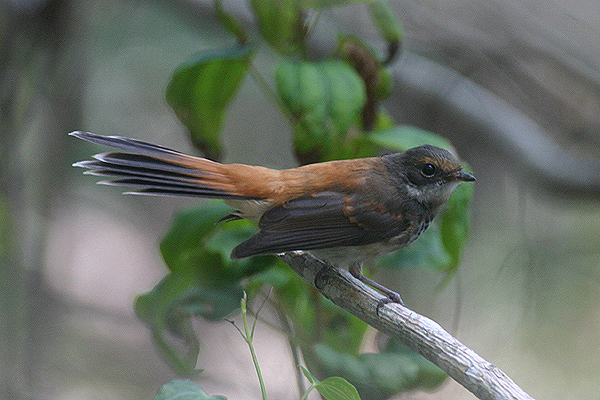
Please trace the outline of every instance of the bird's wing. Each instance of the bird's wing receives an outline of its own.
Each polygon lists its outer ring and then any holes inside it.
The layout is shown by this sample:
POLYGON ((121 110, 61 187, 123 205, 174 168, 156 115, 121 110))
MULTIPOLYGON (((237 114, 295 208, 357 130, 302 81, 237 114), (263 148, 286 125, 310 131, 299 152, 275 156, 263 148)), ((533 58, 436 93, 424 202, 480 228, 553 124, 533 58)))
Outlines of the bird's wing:
POLYGON ((343 246, 355 246, 368 244, 398 236, 409 230, 412 225, 399 210, 389 211, 383 204, 364 194, 358 193, 351 194, 332 191, 324 191, 313 195, 291 200, 279 206, 266 210, 259 223, 259 232, 235 248, 232 254, 232 258, 241 258, 259 254, 271 254, 299 250, 309 250, 343 246))

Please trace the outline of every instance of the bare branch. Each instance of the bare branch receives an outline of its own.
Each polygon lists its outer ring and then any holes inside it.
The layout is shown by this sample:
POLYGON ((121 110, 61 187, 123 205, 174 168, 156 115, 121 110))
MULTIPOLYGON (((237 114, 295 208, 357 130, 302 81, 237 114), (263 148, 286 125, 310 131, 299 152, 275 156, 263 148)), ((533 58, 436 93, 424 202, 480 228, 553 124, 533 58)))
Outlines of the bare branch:
POLYGON ((336 304, 375 328, 388 335, 398 339, 436 365, 481 400, 516 400, 533 399, 501 370, 481 357, 456 339, 435 322, 407 308, 395 303, 387 304, 379 309, 379 315, 375 314, 377 305, 383 296, 351 276, 347 271, 329 267, 317 259, 305 253, 296 252, 279 255, 288 265, 322 294, 336 304), (319 271, 317 282, 314 281, 319 271))

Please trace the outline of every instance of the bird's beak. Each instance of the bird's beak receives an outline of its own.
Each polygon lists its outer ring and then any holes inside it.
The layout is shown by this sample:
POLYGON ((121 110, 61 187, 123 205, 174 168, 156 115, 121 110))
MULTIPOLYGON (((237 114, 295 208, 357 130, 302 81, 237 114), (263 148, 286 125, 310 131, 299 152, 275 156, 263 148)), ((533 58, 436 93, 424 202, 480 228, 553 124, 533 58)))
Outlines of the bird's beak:
POLYGON ((476 179, 473 175, 468 173, 461 170, 462 171, 456 171, 452 176, 455 180, 468 182, 472 181, 476 181, 476 179))

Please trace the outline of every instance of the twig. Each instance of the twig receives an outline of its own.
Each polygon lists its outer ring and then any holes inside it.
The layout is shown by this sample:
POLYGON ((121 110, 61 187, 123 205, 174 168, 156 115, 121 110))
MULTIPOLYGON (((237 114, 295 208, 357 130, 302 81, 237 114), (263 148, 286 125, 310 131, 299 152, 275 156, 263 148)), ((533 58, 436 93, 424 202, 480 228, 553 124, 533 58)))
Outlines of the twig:
MULTIPOLYGON (((319 273, 318 291, 337 305, 384 333, 400 340, 406 345, 439 367, 478 398, 484 400, 532 400, 532 397, 527 394, 496 366, 488 362, 456 339, 435 322, 407 308, 395 303, 387 304, 376 313, 376 307, 383 296, 352 277, 348 271, 329 268, 319 273)), ((317 273, 323 269, 324 263, 305 253, 295 252, 279 256, 304 279, 314 286, 317 273)))

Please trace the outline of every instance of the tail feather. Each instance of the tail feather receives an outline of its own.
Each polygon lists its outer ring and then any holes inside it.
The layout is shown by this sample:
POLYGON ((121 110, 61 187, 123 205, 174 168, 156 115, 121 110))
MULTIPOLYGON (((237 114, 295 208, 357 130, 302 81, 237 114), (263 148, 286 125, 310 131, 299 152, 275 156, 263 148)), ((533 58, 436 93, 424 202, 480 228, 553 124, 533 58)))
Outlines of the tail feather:
POLYGON ((94 155, 94 158, 104 164, 126 167, 134 170, 137 169, 142 169, 160 171, 164 173, 173 173, 188 176, 196 177, 208 174, 197 169, 193 169, 187 166, 175 164, 175 160, 161 159, 156 157, 138 154, 115 152, 117 153, 103 153, 94 155))
POLYGON ((74 136, 83 140, 98 144, 133 152, 149 156, 156 156, 163 157, 166 155, 173 155, 191 157, 182 153, 162 146, 149 143, 134 139, 116 136, 103 136, 94 134, 89 132, 79 131, 75 131, 68 134, 74 136))
POLYGON ((157 178, 166 181, 173 181, 193 184, 197 184, 197 180, 188 175, 170 171, 159 170, 141 167, 137 167, 133 168, 129 166, 124 166, 98 161, 82 161, 74 164, 72 166, 86 168, 85 174, 97 176, 131 177, 150 178, 157 178))
POLYGON ((205 188, 196 184, 177 183, 169 180, 145 177, 141 178, 137 178, 133 177, 106 181, 100 181, 99 184, 105 184, 115 186, 120 186, 139 187, 139 188, 125 193, 130 194, 168 195, 175 196, 198 197, 228 199, 228 198, 239 199, 240 196, 231 195, 225 192, 210 188, 205 188))
POLYGON ((86 174, 112 177, 116 179, 99 182, 104 184, 135 187, 131 194, 142 194, 201 197, 231 199, 246 199, 251 198, 234 192, 234 185, 221 164, 201 158, 194 157, 160 146, 132 139, 114 136, 101 136, 86 132, 73 132, 69 135, 98 144, 106 145, 128 151, 133 153, 113 152, 94 155, 95 160, 78 162, 72 165, 87 169, 86 174))

